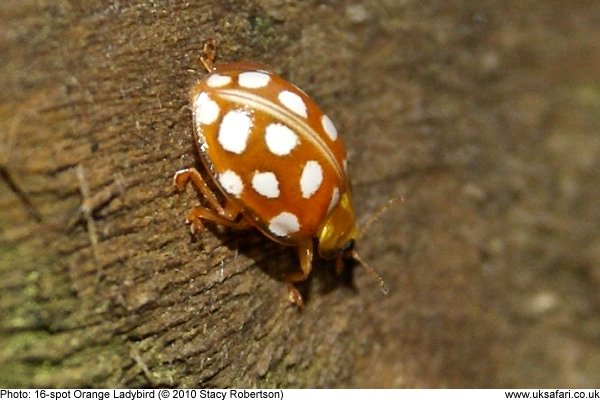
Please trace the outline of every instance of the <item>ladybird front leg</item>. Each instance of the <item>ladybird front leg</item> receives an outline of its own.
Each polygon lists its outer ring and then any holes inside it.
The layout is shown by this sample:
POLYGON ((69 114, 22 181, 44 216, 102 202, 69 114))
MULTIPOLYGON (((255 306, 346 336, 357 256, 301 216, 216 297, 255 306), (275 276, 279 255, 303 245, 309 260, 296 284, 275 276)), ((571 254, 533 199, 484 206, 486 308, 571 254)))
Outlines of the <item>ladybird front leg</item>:
POLYGON ((288 283, 288 297, 291 302, 299 306, 303 306, 303 301, 302 296, 294 283, 301 282, 307 279, 312 269, 312 264, 314 251, 313 246, 312 237, 301 241, 298 245, 297 250, 299 258, 301 270, 291 273, 286 276, 286 280, 288 283))
POLYGON ((303 298, 299 290, 294 284, 290 283, 288 285, 288 298, 291 303, 301 308, 304 305, 303 298))

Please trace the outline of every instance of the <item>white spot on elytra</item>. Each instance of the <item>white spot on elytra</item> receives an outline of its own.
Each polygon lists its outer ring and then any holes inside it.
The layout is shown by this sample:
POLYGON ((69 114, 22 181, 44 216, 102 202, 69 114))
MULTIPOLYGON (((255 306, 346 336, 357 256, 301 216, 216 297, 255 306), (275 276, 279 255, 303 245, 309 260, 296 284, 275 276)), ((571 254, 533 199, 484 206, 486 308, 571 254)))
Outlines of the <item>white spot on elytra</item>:
POLYGON ((257 72, 252 71, 246 72, 240 74, 238 78, 238 82, 240 86, 251 89, 261 88, 267 86, 270 80, 270 76, 268 74, 261 72, 257 72))
POLYGON ((338 133, 336 128, 332 121, 327 115, 323 115, 321 119, 322 125, 324 130, 331 140, 336 140, 337 138, 338 133))
POLYGON ((242 180, 239 175, 234 172, 229 170, 223 172, 218 175, 218 180, 223 189, 228 193, 236 197, 240 196, 243 190, 244 186, 242 180))
POLYGON ((323 179, 323 173, 322 169, 320 165, 317 161, 311 160, 306 163, 303 169, 300 180, 300 187, 302 194, 303 198, 309 198, 318 190, 322 183, 323 179))
POLYGON ((195 121, 197 125, 209 125, 215 122, 219 115, 220 110, 218 104, 208 96, 208 94, 202 91, 196 98, 194 102, 194 109, 195 121))
POLYGON ((299 142, 297 135, 292 130, 286 126, 278 123, 272 123, 266 127, 265 139, 267 146, 272 153, 279 156, 283 156, 289 154, 296 146, 299 142))
POLYGON ((280 92, 278 96, 279 101, 286 107, 290 110, 299 115, 306 118, 307 116, 307 110, 306 105, 300 96, 295 93, 285 90, 280 92))
POLYGON ((256 192, 267 198, 275 198, 279 197, 280 193, 279 187, 279 183, 276 176, 273 172, 260 172, 256 171, 253 176, 252 181, 252 186, 256 192))
POLYGON ((340 198, 339 190, 336 186, 333 190, 329 206, 328 207, 327 214, 329 214, 335 207, 338 203, 340 198))
POLYGON ((287 212, 282 212, 270 220, 268 229, 275 235, 280 237, 284 237, 296 232, 300 230, 300 225, 298 219, 294 214, 287 212))
POLYGON ((218 135, 218 141, 224 149, 233 153, 240 154, 245 150, 252 125, 252 121, 248 112, 241 110, 232 110, 225 115, 220 125, 218 135))
POLYGON ((214 88, 221 87, 226 85, 230 83, 232 79, 229 76, 217 74, 211 74, 208 78, 206 82, 209 87, 214 88))

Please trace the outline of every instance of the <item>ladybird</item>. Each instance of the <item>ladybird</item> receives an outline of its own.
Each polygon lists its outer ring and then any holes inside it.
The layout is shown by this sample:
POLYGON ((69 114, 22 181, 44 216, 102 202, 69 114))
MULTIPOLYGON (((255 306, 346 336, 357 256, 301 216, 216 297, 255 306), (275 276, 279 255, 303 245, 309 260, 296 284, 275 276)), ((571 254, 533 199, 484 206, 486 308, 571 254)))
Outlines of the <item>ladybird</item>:
POLYGON ((188 214, 187 221, 195 232, 201 230, 205 221, 237 229, 256 228, 273 241, 296 248, 301 270, 289 274, 285 279, 290 284, 289 299, 294 303, 302 306, 302 298, 294 283, 304 281, 311 272, 315 243, 318 256, 325 259, 335 259, 337 271, 342 271, 344 257, 355 257, 354 244, 358 232, 348 175, 345 146, 333 122, 304 91, 276 74, 266 65, 240 62, 214 65, 216 50, 214 40, 209 40, 205 45, 201 60, 208 73, 194 86, 191 93, 195 143, 200 159, 212 181, 208 183, 194 167, 178 171, 174 177, 175 187, 181 191, 189 181, 203 195, 206 205, 195 206, 188 214), (217 187, 223 196, 217 196, 212 187, 217 187))

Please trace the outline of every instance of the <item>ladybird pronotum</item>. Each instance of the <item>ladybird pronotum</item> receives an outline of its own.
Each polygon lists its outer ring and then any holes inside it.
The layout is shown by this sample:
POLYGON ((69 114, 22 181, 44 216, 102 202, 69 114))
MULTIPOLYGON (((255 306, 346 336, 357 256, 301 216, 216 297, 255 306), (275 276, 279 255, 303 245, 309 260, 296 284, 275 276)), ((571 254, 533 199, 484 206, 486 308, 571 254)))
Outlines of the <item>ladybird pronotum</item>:
MULTIPOLYGON (((358 234, 347 172, 345 147, 332 121, 307 94, 263 65, 246 63, 233 63, 214 65, 215 52, 214 41, 208 41, 204 48, 204 55, 201 60, 208 72, 192 90, 192 106, 195 140, 201 161, 225 200, 220 201, 202 175, 194 168, 178 171, 174 178, 176 187, 181 190, 190 180, 205 199, 208 206, 198 205, 189 212, 188 221, 195 231, 202 229, 202 220, 239 229, 255 227, 271 239, 282 244, 297 247, 301 270, 287 275, 287 281, 293 283, 305 280, 311 271, 315 240, 318 256, 327 259, 335 259, 338 270, 342 268, 344 256, 351 255, 354 241, 358 234)), ((290 301, 302 305, 302 298, 294 285, 290 285, 290 301)))

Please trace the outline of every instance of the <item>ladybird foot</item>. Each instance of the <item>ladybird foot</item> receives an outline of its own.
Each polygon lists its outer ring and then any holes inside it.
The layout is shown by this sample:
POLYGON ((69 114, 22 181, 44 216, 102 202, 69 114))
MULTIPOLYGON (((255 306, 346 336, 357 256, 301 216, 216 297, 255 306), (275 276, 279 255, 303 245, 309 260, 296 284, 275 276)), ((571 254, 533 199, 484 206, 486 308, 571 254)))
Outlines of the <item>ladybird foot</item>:
POLYGON ((190 232, 194 235, 195 235, 204 230, 204 225, 199 221, 197 221, 190 224, 190 232))
POLYGON ((303 298, 300 292, 296 286, 292 284, 288 284, 288 298, 291 303, 301 308, 304 306, 303 298))
POLYGON ((201 221, 201 220, 197 218, 191 219, 188 217, 186 220, 186 224, 190 224, 190 231, 194 236, 205 229, 204 225, 201 221))

